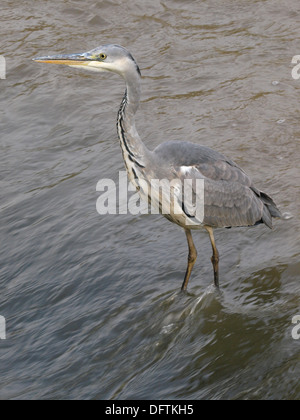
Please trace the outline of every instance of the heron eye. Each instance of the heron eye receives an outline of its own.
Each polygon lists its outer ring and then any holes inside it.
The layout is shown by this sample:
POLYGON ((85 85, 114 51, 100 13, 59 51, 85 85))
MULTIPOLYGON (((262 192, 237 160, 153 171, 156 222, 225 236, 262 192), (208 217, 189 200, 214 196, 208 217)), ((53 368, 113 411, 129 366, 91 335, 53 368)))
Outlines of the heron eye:
POLYGON ((105 60, 107 57, 107 55, 103 53, 99 54, 99 59, 101 60, 105 60))

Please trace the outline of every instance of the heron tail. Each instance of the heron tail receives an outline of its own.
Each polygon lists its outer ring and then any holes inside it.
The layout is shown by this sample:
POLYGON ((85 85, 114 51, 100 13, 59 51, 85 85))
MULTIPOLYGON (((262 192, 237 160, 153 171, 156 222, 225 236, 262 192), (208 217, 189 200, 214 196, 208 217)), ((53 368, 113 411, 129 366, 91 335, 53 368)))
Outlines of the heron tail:
POLYGON ((260 192, 260 197, 263 202, 267 207, 273 219, 274 218, 282 218, 282 215, 280 211, 271 197, 266 194, 262 192, 260 192))
POLYGON ((272 223, 272 218, 282 218, 282 215, 272 198, 265 193, 261 192, 259 192, 259 196, 261 200, 264 204, 264 210, 262 220, 268 227, 272 229, 273 228, 272 223))

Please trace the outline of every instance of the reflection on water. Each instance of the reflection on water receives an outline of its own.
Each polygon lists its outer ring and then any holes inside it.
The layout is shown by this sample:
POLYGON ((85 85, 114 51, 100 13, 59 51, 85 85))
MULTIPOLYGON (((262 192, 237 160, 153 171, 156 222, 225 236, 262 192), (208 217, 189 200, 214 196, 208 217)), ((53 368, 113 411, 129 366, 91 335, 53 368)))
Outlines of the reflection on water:
POLYGON ((167 399, 203 398, 218 399, 299 399, 299 342, 292 338, 292 317, 299 313, 299 104, 299 81, 292 79, 292 57, 299 54, 298 5, 297 0, 230 2, 192 2, 176 0, 125 3, 118 0, 84 2, 79 0, 22 2, 11 0, 2 5, 1 53, 7 60, 7 79, 1 81, 0 117, 1 135, 0 173, 1 187, 0 315, 6 318, 7 340, 0 340, 0 398, 167 399), (271 194, 287 218, 276 222, 273 232, 263 227, 216 231, 216 238, 221 255, 221 291, 212 288, 211 251, 208 237, 202 232, 195 235, 199 258, 187 293, 178 292, 184 275, 187 249, 183 232, 158 216, 99 216, 96 211, 96 184, 103 177, 117 181, 119 171, 124 169, 115 127, 116 114, 124 91, 123 83, 117 76, 88 74, 72 69, 37 65, 30 60, 37 55, 86 51, 108 41, 129 47, 143 72, 143 95, 137 123, 142 138, 151 150, 164 140, 183 139, 213 147, 237 161, 253 178, 258 187, 271 194))

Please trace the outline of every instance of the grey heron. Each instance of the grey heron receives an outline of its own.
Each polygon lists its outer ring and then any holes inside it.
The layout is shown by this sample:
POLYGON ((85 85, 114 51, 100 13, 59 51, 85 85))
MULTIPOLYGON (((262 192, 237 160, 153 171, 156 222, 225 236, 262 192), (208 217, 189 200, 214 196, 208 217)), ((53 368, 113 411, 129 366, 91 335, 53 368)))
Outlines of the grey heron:
POLYGON ((162 201, 164 192, 156 191, 156 195, 149 197, 149 189, 153 188, 152 179, 175 181, 169 200, 172 204, 169 213, 163 214, 167 219, 183 228, 186 234, 189 249, 187 269, 181 290, 186 290, 197 257, 197 253, 192 236, 192 230, 199 229, 205 229, 209 234, 213 253, 212 260, 215 286, 219 288, 219 254, 215 241, 213 229, 218 228, 247 227, 263 224, 272 229, 272 218, 280 218, 281 214, 271 197, 257 189, 248 175, 233 161, 222 154, 207 147, 185 141, 171 141, 163 143, 151 152, 142 141, 137 131, 135 123, 135 116, 140 103, 141 91, 141 73, 137 63, 129 51, 120 45, 104 45, 85 53, 65 55, 46 56, 33 59, 37 62, 62 64, 77 68, 92 70, 98 72, 115 72, 124 78, 126 85, 126 91, 119 110, 117 124, 118 133, 123 156, 129 179, 139 192, 142 198, 148 201, 152 200, 162 213, 162 201), (197 197, 198 191, 195 187, 195 180, 204 180, 204 212, 202 218, 196 218, 195 213, 189 212, 189 207, 197 206, 197 197), (192 188, 193 203, 185 203, 186 196, 182 189, 176 187, 176 183, 181 184, 188 179, 192 180, 192 188), (183 211, 175 211, 176 206, 183 211))

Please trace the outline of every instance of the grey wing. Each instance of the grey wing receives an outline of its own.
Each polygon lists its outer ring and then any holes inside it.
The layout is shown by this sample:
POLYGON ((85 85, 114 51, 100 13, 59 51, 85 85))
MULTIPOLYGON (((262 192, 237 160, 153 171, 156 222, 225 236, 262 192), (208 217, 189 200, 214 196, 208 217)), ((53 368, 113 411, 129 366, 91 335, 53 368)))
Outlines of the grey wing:
POLYGON ((213 181, 207 178, 205 181, 205 193, 204 197, 205 213, 204 223, 209 226, 216 227, 225 227, 252 226, 257 224, 264 223, 272 229, 272 219, 270 213, 258 195, 250 188, 237 182, 227 181, 213 181))
MULTIPOLYGON (((169 142, 161 145, 154 151, 159 159, 163 160, 164 164, 168 164, 170 169, 176 177, 180 179, 183 184, 185 179, 191 179, 195 181, 198 179, 204 179, 204 217, 203 224, 213 227, 226 227, 249 226, 255 225, 261 223, 265 223, 268 227, 272 228, 272 217, 280 217, 280 213, 272 199, 268 196, 256 189, 248 175, 235 163, 221 154, 209 148, 191 143, 185 142, 169 142)), ((198 194, 196 188, 194 188, 195 195, 198 194)), ((189 203, 185 208, 189 211, 189 203)))

